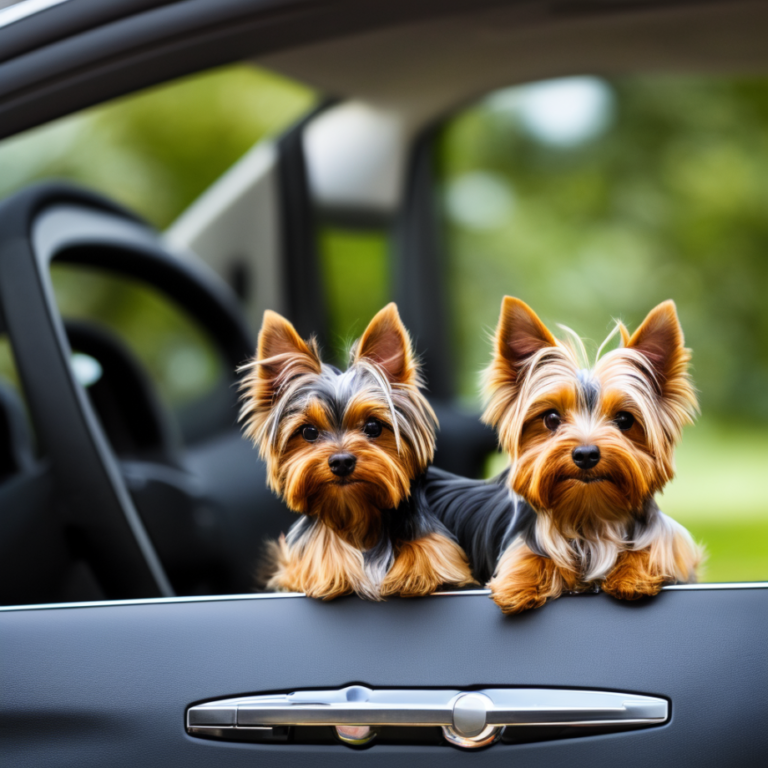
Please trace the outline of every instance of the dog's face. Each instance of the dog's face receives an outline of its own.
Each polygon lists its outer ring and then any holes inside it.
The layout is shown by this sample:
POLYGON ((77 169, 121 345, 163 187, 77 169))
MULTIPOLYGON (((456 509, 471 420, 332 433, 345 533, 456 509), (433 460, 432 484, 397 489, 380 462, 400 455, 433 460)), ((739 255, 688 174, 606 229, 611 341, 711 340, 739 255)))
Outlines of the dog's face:
POLYGON ((378 313, 351 351, 350 367, 344 372, 321 362, 315 343, 302 340, 289 322, 274 312, 266 312, 259 336, 257 356, 249 366, 243 384, 244 404, 241 416, 246 422, 246 434, 255 442, 267 464, 269 485, 282 497, 294 512, 319 516, 335 530, 352 532, 363 537, 370 521, 379 511, 396 507, 409 496, 411 481, 426 469, 434 454, 436 417, 419 389, 421 381, 407 333, 393 303, 378 313))
POLYGON ((600 357, 592 369, 581 368, 576 349, 555 339, 531 309, 517 298, 505 297, 495 339, 495 355, 486 378, 487 407, 483 419, 498 430, 501 445, 512 455, 511 487, 538 510, 550 514, 558 528, 567 535, 597 527, 599 521, 622 521, 640 511, 645 501, 664 486, 673 475, 673 452, 684 424, 691 421, 698 405, 688 374, 689 351, 685 347, 673 302, 666 302, 653 309, 631 338, 622 324, 618 326, 623 346, 600 357))

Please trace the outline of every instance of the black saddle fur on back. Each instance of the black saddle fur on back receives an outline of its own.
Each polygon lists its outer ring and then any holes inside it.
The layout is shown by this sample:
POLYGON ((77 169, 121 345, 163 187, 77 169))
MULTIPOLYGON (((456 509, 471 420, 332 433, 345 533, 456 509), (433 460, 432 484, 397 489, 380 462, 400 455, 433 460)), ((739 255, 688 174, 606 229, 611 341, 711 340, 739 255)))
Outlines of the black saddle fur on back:
POLYGON ((423 487, 430 512, 440 520, 456 538, 468 557, 475 577, 483 585, 493 576, 499 556, 516 537, 523 535, 531 549, 537 550, 534 539, 535 512, 530 505, 511 491, 508 485, 508 469, 489 481, 467 479, 430 466, 426 474, 423 487))

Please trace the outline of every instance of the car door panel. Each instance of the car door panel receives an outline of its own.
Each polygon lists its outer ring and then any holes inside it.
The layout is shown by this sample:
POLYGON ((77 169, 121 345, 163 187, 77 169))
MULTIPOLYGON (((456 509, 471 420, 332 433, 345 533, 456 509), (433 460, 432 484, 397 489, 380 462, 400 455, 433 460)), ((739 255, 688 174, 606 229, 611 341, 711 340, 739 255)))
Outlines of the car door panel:
POLYGON ((541 610, 506 618, 484 594, 460 594, 373 604, 352 597, 326 603, 290 596, 258 596, 200 601, 180 600, 0 612, 2 692, 0 696, 1 748, 8 765, 193 766, 406 764, 457 765, 472 759, 483 765, 550 766, 593 765, 760 765, 768 748, 765 714, 768 708, 768 588, 668 589, 654 599, 627 604, 601 594, 562 598, 541 610), (375 745, 363 752, 341 745, 251 744, 195 738, 184 731, 187 706, 211 699, 303 689, 339 688, 354 683, 376 688, 489 688, 511 686, 593 689, 659 696, 671 701, 671 718, 667 724, 638 731, 524 744, 499 743, 471 754, 449 746, 375 745))

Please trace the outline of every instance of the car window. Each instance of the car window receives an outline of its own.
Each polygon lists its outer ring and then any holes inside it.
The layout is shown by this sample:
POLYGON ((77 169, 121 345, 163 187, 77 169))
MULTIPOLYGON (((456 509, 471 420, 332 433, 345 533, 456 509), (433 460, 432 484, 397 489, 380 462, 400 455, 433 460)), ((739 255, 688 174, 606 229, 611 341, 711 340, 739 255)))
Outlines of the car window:
MULTIPOLYGON (((763 477, 768 461, 768 302, 768 80, 760 78, 643 76, 614 80, 583 76, 499 90, 452 117, 441 130, 437 151, 442 232, 447 251, 452 342, 462 397, 478 406, 478 372, 488 363, 491 349, 482 336, 496 325, 502 294, 516 295, 531 305, 550 328, 563 322, 597 344, 609 333, 613 318, 622 318, 632 330, 655 304, 670 297, 676 301, 688 345, 693 349, 693 373, 703 412, 695 427, 686 429, 677 457, 678 475, 659 500, 663 509, 686 525, 709 550, 705 581, 768 579, 768 500, 763 477)), ((488 468, 497 472, 506 459, 498 456, 488 468)))
POLYGON ((95 107, 0 142, 0 199, 39 179, 59 178, 77 182, 103 193, 142 215, 156 227, 165 228, 225 171, 262 137, 281 131, 313 107, 317 97, 311 89, 252 66, 236 65, 191 76, 95 107))

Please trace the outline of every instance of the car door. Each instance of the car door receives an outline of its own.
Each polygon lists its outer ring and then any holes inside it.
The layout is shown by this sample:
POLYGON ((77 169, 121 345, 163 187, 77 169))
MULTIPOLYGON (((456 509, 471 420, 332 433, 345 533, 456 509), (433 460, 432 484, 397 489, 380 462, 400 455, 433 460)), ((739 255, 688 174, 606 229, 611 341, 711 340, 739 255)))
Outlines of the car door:
POLYGON ((2 645, 0 715, 4 764, 16 766, 61 765, 165 766, 310 765, 459 765, 471 759, 482 765, 558 766, 761 765, 768 746, 764 724, 767 691, 768 592, 763 584, 668 588, 653 601, 625 604, 603 595, 565 597, 545 609, 513 618, 503 617, 485 593, 475 592, 375 604, 348 597, 328 604, 293 595, 239 596, 8 608, 0 610, 2 645), (471 755, 424 728, 386 735, 363 751, 334 741, 330 727, 320 734, 300 734, 300 727, 261 743, 235 740, 235 728, 212 729, 211 739, 189 734, 185 727, 190 706, 219 699, 300 691, 338 691, 350 685, 400 692, 403 713, 435 692, 547 688, 555 706, 569 707, 568 691, 602 691, 659 698, 669 705, 666 722, 641 729, 591 735, 581 716, 572 711, 568 718, 583 724, 561 730, 507 727, 501 740, 471 755))

